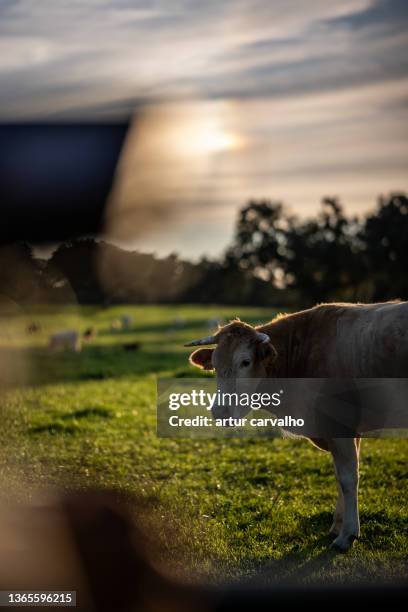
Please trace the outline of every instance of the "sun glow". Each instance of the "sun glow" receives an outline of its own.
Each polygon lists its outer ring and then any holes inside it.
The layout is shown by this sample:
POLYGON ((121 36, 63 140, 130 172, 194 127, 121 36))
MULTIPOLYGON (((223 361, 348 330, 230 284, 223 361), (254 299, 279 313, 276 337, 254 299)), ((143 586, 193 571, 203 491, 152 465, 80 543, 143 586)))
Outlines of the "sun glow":
POLYGON ((241 144, 240 139, 237 134, 227 130, 222 113, 210 113, 199 116, 194 113, 184 119, 176 129, 172 143, 175 148, 182 153, 197 155, 209 155, 229 151, 238 148, 241 144))
POLYGON ((242 139, 234 128, 233 124, 235 117, 232 104, 225 102, 204 102, 179 103, 165 104, 154 109, 143 126, 144 132, 143 142, 160 156, 164 154, 178 158, 206 157, 240 148, 243 143, 242 139))
POLYGON ((237 111, 233 103, 225 101, 190 101, 186 102, 158 103, 148 107, 136 117, 128 135, 111 194, 106 221, 106 234, 124 241, 132 239, 142 231, 146 232, 170 215, 175 216, 178 212, 216 198, 220 175, 223 171, 232 173, 241 156, 234 154, 245 145, 239 126, 237 111))

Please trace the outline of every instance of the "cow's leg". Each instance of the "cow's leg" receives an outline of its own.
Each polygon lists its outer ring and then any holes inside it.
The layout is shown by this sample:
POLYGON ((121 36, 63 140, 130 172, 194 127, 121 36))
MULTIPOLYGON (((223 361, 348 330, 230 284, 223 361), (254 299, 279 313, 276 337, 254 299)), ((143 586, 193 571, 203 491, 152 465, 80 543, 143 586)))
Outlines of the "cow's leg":
MULTIPOLYGON (((339 535, 341 528, 343 520, 344 506, 344 501, 342 489, 339 480, 335 464, 336 481, 338 490, 338 495, 335 510, 334 512, 332 525, 329 532, 332 535, 339 535)), ((355 439, 357 451, 357 455, 359 455, 360 441, 360 437, 355 439)))
POLYGON ((348 550, 360 533, 358 507, 358 462, 359 440, 351 439, 334 439, 329 441, 329 446, 333 457, 337 479, 343 496, 344 507, 343 518, 339 534, 332 544, 337 548, 344 551, 348 550))
POLYGON ((336 469, 335 467, 336 475, 336 479, 338 491, 338 495, 335 509, 333 517, 333 521, 330 530, 330 535, 339 535, 342 526, 344 509, 344 502, 343 493, 339 481, 336 469))

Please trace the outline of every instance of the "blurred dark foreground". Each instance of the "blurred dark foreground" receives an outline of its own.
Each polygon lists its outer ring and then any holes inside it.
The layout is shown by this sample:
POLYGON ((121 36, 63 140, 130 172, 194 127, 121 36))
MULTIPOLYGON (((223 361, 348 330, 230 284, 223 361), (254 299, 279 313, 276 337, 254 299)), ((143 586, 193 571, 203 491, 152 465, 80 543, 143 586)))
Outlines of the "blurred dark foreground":
POLYGON ((31 506, 12 507, 3 503, 0 509, 0 590, 76 590, 77 610, 95 610, 153 612, 221 612, 245 610, 296 610, 301 605, 326 610, 328 605, 350 606, 359 601, 365 608, 403 610, 408 593, 408 584, 360 585, 356 588, 341 584, 329 587, 322 584, 303 586, 288 583, 265 586, 256 580, 218 586, 194 586, 180 583, 168 577, 158 551, 154 553, 134 518, 134 511, 139 502, 116 491, 93 491, 61 494, 39 500, 31 506))

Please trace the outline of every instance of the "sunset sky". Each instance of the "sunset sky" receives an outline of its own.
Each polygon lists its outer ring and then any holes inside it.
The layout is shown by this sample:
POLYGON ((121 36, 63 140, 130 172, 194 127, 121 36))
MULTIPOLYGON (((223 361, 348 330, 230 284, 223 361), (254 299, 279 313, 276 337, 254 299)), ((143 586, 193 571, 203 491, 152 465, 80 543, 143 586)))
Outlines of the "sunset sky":
MULTIPOLYGON (((203 1, 169 0, 145 1, 45 0, 0 0, 0 121, 36 119, 47 120, 124 117, 136 111, 135 121, 145 140, 135 158, 139 169, 149 161, 152 177, 170 175, 179 208, 162 224, 158 222, 146 236, 135 239, 134 246, 164 254, 175 250, 188 257, 219 253, 229 242, 238 210, 249 197, 282 200, 300 215, 314 214, 323 195, 336 195, 344 202, 347 211, 361 214, 374 207, 379 194, 408 189, 408 3, 404 0, 214 0, 203 1)), ((160 188, 169 191, 169 184, 164 178, 160 188)))

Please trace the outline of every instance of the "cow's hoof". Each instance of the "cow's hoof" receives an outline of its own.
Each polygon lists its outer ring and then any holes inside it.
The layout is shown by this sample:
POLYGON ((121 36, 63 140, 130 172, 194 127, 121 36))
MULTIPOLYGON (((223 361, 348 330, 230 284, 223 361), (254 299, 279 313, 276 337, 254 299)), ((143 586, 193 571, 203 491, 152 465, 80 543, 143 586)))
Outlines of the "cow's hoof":
POLYGON ((344 536, 338 536, 333 542, 331 546, 332 549, 342 552, 346 552, 352 547, 355 540, 356 540, 358 536, 351 534, 350 535, 344 536))
POLYGON ((329 535, 334 536, 338 536, 341 530, 341 524, 339 524, 333 523, 329 531, 329 535))

